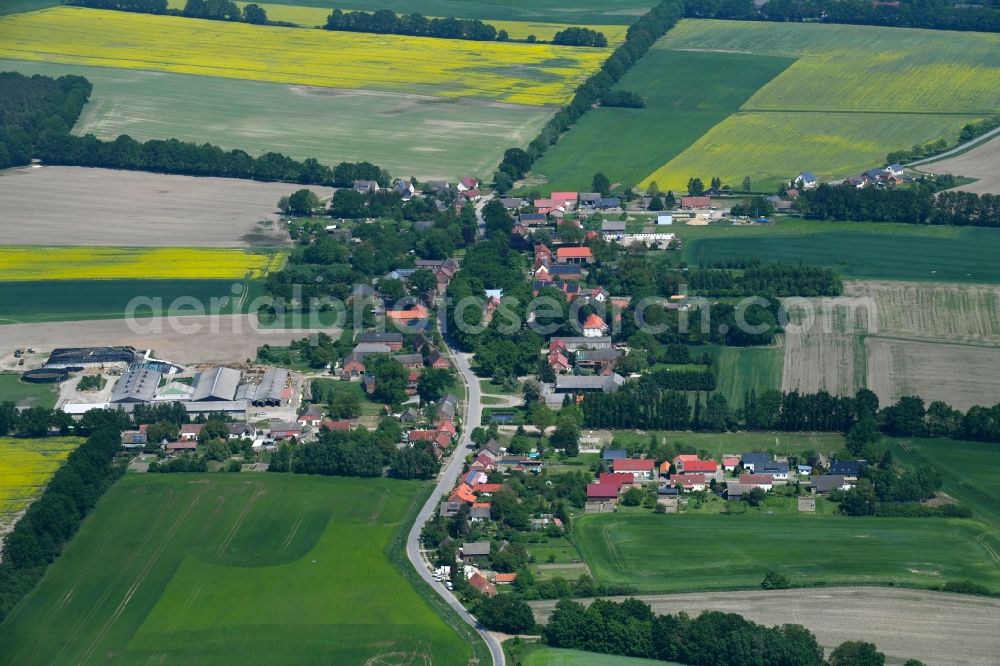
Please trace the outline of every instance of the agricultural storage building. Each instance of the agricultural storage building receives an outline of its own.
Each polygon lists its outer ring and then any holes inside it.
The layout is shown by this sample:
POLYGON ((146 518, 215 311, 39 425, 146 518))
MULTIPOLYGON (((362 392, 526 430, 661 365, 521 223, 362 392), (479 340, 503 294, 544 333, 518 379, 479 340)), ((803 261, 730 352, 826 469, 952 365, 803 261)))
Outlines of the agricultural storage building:
POLYGON ((256 388, 252 397, 248 394, 248 398, 255 406, 280 406, 283 401, 283 395, 288 379, 288 370, 280 368, 271 368, 266 371, 261 382, 256 388))
POLYGON ((159 385, 162 375, 158 372, 142 367, 135 367, 123 375, 115 386, 112 394, 111 403, 129 403, 148 402, 152 400, 159 385))
POLYGON ((60 348, 53 350, 46 364, 47 367, 62 368, 101 364, 118 363, 132 364, 142 358, 133 347, 91 347, 89 348, 60 348))
POLYGON ((199 373, 194 384, 194 392, 191 399, 196 402, 205 401, 233 401, 239 386, 240 372, 230 368, 219 367, 199 373))

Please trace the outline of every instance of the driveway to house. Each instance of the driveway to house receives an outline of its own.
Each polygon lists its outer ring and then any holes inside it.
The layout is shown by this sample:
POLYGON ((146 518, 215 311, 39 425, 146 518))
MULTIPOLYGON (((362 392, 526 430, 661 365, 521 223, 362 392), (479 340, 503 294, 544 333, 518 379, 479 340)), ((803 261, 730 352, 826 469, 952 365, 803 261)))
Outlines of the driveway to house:
POLYGON ((449 353, 465 384, 467 395, 465 416, 462 422, 462 436, 452 454, 439 474, 437 485, 418 515, 407 538, 407 556, 414 568, 424 581, 447 602, 458 615, 478 632, 489 647, 494 666, 505 666, 505 657, 499 640, 484 627, 469 613, 451 591, 433 578, 429 566, 420 552, 420 535, 423 526, 437 510, 441 496, 450 492, 455 486, 464 466, 464 460, 472 443, 470 432, 481 424, 482 412, 480 385, 469 364, 470 354, 454 354, 449 348, 449 353))

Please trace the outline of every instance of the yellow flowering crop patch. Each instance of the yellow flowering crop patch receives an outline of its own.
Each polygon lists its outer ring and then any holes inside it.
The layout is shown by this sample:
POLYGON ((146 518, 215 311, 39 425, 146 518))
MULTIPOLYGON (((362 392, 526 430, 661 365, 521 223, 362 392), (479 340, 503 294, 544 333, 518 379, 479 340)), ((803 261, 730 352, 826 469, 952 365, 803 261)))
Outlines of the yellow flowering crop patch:
POLYGON ((288 256, 282 252, 274 255, 258 254, 236 249, 188 248, 54 247, 0 247, 0 282, 52 280, 125 279, 226 279, 260 278, 270 270, 280 270, 288 256))
POLYGON ((30 501, 40 495, 45 485, 71 451, 83 442, 82 438, 74 437, 54 437, 35 439, 0 437, 0 517, 4 517, 26 508, 30 501))
POLYGON ((717 175, 726 184, 738 187, 745 176, 750 176, 754 189, 770 189, 806 170, 812 171, 821 181, 856 173, 883 162, 888 146, 907 146, 949 135, 955 127, 971 121, 973 117, 905 114, 832 113, 828 114, 751 112, 740 112, 730 116, 665 165, 644 179, 643 186, 655 181, 661 189, 686 192, 689 177, 699 177, 705 182, 717 175))
MULTIPOLYGON (((328 16, 335 5, 326 8, 264 3, 255 3, 266 10, 269 20, 292 23, 305 27, 312 27, 324 25, 328 16)), ((507 21, 488 19, 482 20, 499 30, 506 30, 512 39, 524 39, 534 34, 539 40, 550 41, 555 33, 569 26, 571 24, 525 21, 507 21)), ((627 25, 588 25, 584 27, 604 33, 613 48, 624 41, 628 27, 627 25)), ((173 9, 183 9, 187 0, 169 0, 168 6, 173 9)), ((237 2, 241 7, 250 3, 244 2, 237 2)))
POLYGON ((598 69, 611 50, 502 42, 484 42, 273 27, 68 7, 0 17, 0 58, 118 67, 351 89, 367 89, 416 93, 449 97, 469 97, 533 105, 560 105, 570 98, 578 83, 598 69))

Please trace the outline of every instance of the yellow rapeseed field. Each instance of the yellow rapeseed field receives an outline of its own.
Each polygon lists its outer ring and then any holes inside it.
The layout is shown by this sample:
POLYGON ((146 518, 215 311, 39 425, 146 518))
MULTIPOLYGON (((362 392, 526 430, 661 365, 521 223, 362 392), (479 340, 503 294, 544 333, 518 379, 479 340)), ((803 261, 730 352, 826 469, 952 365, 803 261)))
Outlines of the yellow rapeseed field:
POLYGON ((0 517, 5 517, 25 508, 32 499, 36 498, 59 466, 73 450, 83 442, 83 438, 73 437, 53 437, 38 439, 29 439, 0 437, 0 517))
MULTIPOLYGON (((326 8, 262 3, 255 3, 265 9, 270 20, 292 23, 306 27, 312 27, 324 25, 328 16, 335 5, 326 8)), ((506 30, 512 39, 524 39, 534 34, 538 40, 550 41, 555 33, 570 25, 557 23, 518 21, 503 21, 483 18, 483 22, 492 25, 499 30, 506 30)), ((624 41, 628 25, 587 25, 586 27, 603 33, 613 48, 624 41)), ((183 9, 187 0, 169 0, 168 6, 173 9, 183 9)), ((241 7, 250 3, 244 2, 237 2, 241 7)))
POLYGON ((19 247, 0 247, 0 281, 74 280, 101 279, 225 279, 260 278, 268 271, 280 269, 288 257, 282 253, 275 255, 257 254, 235 249, 193 248, 51 247, 19 247))
POLYGON ((67 7, 0 17, 0 58, 140 69, 351 89, 368 89, 456 97, 467 97, 534 105, 560 105, 570 98, 576 86, 599 67, 611 50, 516 43, 484 42, 256 26, 246 24, 67 7))

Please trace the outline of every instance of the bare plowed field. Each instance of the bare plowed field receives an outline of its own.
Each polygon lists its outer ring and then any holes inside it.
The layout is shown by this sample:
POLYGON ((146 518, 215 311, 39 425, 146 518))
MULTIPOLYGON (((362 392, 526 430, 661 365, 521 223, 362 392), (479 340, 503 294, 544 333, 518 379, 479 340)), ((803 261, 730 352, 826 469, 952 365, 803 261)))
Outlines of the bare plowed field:
POLYGON ((867 330, 858 323, 847 324, 849 318, 853 322, 860 322, 863 314, 859 311, 850 316, 846 309, 824 307, 819 299, 807 299, 814 306, 812 319, 803 318, 799 309, 790 309, 790 324, 785 331, 784 361, 782 373, 782 390, 786 392, 814 393, 822 389, 834 395, 849 395, 857 391, 863 379, 863 358, 859 357, 856 333, 867 330))
MULTIPOLYGON (((639 596, 659 614, 684 611, 695 616, 706 609, 740 614, 756 622, 768 625, 792 623, 804 625, 817 636, 819 642, 827 651, 847 640, 863 640, 873 642, 896 664, 912 657, 936 666, 995 663, 1000 646, 1000 635, 995 630, 1000 624, 1000 600, 916 590, 860 587, 800 590, 760 591, 639 596)), ((547 619, 556 601, 530 602, 539 621, 547 619)))
MULTIPOLYGON (((291 194, 301 187, 294 184, 218 178, 207 178, 73 167, 45 167, 0 171, 0 234, 5 245, 83 246, 168 246, 215 247, 280 246, 288 243, 287 234, 278 227, 276 205, 279 198, 291 194)), ((332 189, 312 186, 312 190, 321 197, 332 196, 332 189)))
POLYGON ((959 175, 977 179, 976 182, 961 186, 955 189, 982 194, 986 193, 1000 194, 1000 138, 995 137, 960 155, 936 162, 920 166, 919 170, 931 173, 959 175))
POLYGON ((974 405, 991 406, 1000 402, 1000 348, 871 337, 865 340, 868 388, 877 394, 882 404, 890 404, 902 396, 917 395, 927 403, 938 399, 963 411, 974 405))
POLYGON ((1000 287, 983 285, 970 285, 882 281, 853 281, 845 283, 845 293, 850 296, 872 298, 877 309, 879 334, 895 337, 908 337, 956 342, 983 342, 1000 344, 1000 287))
MULTIPOLYGON (((238 362, 256 357, 256 348, 266 343, 275 346, 287 345, 290 341, 307 337, 311 332, 295 329, 260 329, 254 325, 255 315, 221 315, 216 317, 198 316, 175 318, 177 326, 168 326, 166 318, 159 320, 142 320, 139 327, 132 329, 125 319, 4 325, 0 327, 0 357, 18 348, 30 347, 43 352, 59 347, 82 347, 112 345, 129 345, 141 349, 152 348, 157 357, 184 364, 238 362)), ((340 334, 336 329, 324 331, 336 338, 340 334)))

